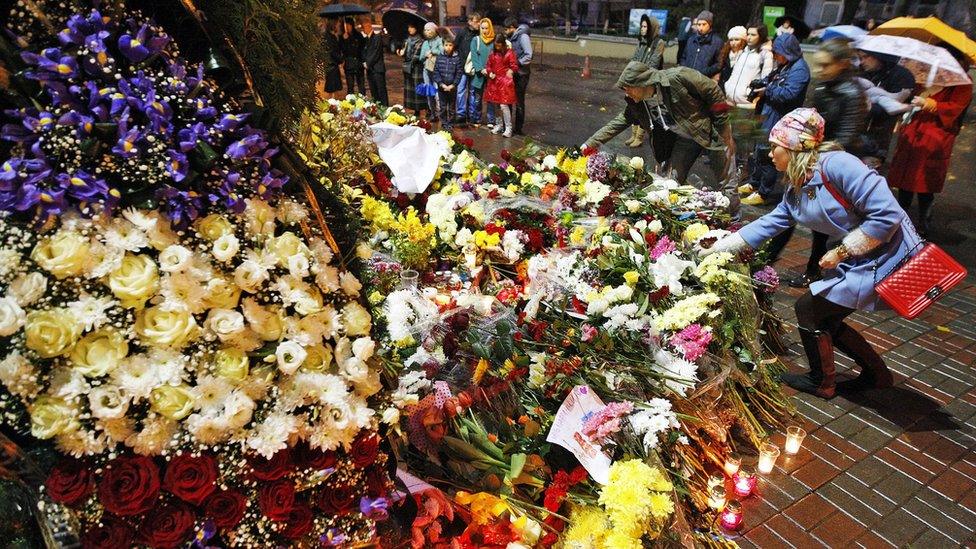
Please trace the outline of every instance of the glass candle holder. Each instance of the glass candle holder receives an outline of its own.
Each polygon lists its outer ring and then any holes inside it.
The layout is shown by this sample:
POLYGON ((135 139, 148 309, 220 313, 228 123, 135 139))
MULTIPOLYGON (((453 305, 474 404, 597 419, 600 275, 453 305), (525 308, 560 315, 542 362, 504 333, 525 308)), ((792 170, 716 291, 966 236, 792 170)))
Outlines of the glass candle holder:
POLYGON ((721 514, 721 526, 727 530, 734 531, 738 530, 741 527, 743 518, 741 504, 736 501, 729 501, 721 514))
POLYGON ((400 272, 400 289, 411 289, 416 288, 419 278, 419 272, 412 269, 407 269, 400 272))
POLYGON ((711 489, 717 486, 721 486, 724 487, 725 481, 725 477, 720 474, 714 474, 709 477, 707 484, 708 488, 711 489))
POLYGON ((724 470, 727 475, 731 476, 735 475, 738 471, 741 463, 741 459, 739 455, 732 452, 726 459, 724 466, 724 470))
POLYGON ((733 477, 734 490, 736 494, 742 497, 748 497, 754 489, 757 481, 756 476, 747 468, 741 468, 733 477))
POLYGON ((711 509, 720 511, 725 507, 727 500, 727 496, 725 488, 719 484, 718 486, 713 486, 710 490, 708 504, 711 509))
POLYGON ((790 455, 794 455, 798 453, 806 434, 805 430, 798 426, 791 426, 787 428, 787 435, 785 445, 785 452, 790 455))
POLYGON ((761 448, 757 468, 760 474, 767 474, 771 473, 780 453, 779 447, 771 443, 765 443, 761 448))

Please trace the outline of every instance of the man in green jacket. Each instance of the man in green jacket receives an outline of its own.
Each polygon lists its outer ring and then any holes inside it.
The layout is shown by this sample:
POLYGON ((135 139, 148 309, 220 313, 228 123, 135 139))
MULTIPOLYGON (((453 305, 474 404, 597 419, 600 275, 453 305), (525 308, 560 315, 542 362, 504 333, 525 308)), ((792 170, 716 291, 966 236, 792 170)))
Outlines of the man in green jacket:
POLYGON ((711 183, 712 188, 720 188, 730 201, 729 212, 737 219, 739 214, 739 197, 733 176, 735 168, 735 149, 728 118, 729 108, 723 91, 714 81, 695 70, 684 67, 656 70, 640 62, 630 61, 617 81, 617 87, 625 91, 627 103, 626 108, 586 141, 587 146, 597 146, 608 141, 632 125, 639 125, 651 135, 656 160, 666 164, 675 171, 675 179, 683 185, 691 168, 700 155, 707 154, 714 179, 711 183))

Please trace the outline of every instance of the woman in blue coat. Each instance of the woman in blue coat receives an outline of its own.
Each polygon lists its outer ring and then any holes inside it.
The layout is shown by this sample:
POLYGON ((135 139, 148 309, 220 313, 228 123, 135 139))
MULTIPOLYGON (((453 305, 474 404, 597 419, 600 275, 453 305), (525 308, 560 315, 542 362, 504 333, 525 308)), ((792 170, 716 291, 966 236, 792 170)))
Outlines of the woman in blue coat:
POLYGON ((799 108, 785 115, 770 131, 771 157, 778 171, 784 172, 789 186, 779 204, 774 210, 714 244, 705 254, 723 251, 735 251, 746 246, 756 248, 796 223, 829 236, 829 250, 820 262, 825 278, 811 284, 807 293, 798 299, 795 308, 801 340, 811 368, 807 374, 784 374, 783 381, 795 389, 831 399, 837 391, 890 387, 892 377, 883 360, 859 332, 843 321, 856 310, 872 311, 883 305, 874 289, 875 284, 918 245, 919 237, 882 176, 831 142, 823 143, 824 121, 815 109, 799 108), (851 357, 862 369, 857 379, 835 384, 834 346, 851 357))

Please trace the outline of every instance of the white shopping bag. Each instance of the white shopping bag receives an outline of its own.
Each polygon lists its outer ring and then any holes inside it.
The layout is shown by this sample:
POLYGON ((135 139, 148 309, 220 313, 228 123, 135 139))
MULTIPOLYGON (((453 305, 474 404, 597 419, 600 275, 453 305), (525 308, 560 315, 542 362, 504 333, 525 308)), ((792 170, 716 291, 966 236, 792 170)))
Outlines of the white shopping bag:
POLYGON ((384 122, 370 125, 374 142, 378 148, 380 158, 388 165, 394 176, 392 182, 399 191, 405 193, 423 193, 431 183, 441 162, 441 158, 449 152, 448 144, 442 136, 427 134, 425 130, 416 126, 399 126, 384 122))

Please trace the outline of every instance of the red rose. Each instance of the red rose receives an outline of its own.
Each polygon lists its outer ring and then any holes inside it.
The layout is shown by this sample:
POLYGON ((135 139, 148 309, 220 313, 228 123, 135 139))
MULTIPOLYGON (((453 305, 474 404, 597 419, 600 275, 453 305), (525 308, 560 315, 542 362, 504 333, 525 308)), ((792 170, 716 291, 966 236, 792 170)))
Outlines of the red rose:
POLYGON ((260 509, 265 516, 274 521, 281 522, 288 520, 290 514, 295 502, 295 488, 293 483, 289 480, 279 480, 261 486, 258 499, 260 509))
POLYGON ((324 513, 337 516, 341 516, 347 514, 355 508, 358 501, 358 490, 355 486, 341 485, 330 489, 322 490, 317 502, 318 506, 324 513))
POLYGON ((500 153, 500 157, 505 161, 507 162, 511 160, 511 154, 507 149, 503 149, 500 153))
POLYGON ((109 463, 98 485, 98 496, 105 509, 114 514, 121 516, 129 516, 142 513, 152 508, 160 489, 159 471, 155 463, 147 456, 122 456, 109 463))
POLYGON ((292 455, 297 468, 308 468, 318 470, 322 470, 335 467, 338 458, 335 452, 330 450, 325 452, 319 449, 312 448, 304 442, 293 449, 292 455))
POLYGON ((367 494, 372 498, 386 497, 388 491, 387 487, 389 480, 386 471, 380 467, 374 467, 367 473, 366 478, 367 494))
POLYGON ((364 468, 373 463, 377 457, 379 444, 379 438, 375 433, 363 431, 357 437, 352 444, 352 448, 350 455, 355 465, 359 468, 364 468))
POLYGON ((242 519, 246 510, 247 500, 243 495, 238 492, 231 490, 220 490, 213 493, 206 501, 204 507, 206 515, 213 520, 215 527, 222 529, 230 529, 236 527, 242 519))
POLYGON ((164 504, 156 508, 143 519, 138 535, 138 541, 157 549, 170 549, 180 546, 191 538, 196 518, 190 507, 183 503, 177 502, 172 504, 164 504))
POLYGON ((664 286, 648 295, 652 303, 657 303, 665 298, 669 295, 670 291, 668 286, 664 286))
POLYGON ((173 458, 167 465, 163 481, 163 487, 168 491, 183 500, 194 505, 199 505, 215 490, 218 473, 215 460, 209 455, 203 454, 198 457, 194 457, 189 454, 182 454, 173 458))
POLYGON ((276 452, 271 459, 267 459, 262 456, 254 455, 248 457, 248 462, 252 470, 252 476, 256 479, 262 481, 268 481, 280 479, 293 470, 294 466, 291 457, 291 450, 287 448, 276 452))
POLYGON ((119 518, 108 515, 104 515, 101 520, 101 524, 90 527, 81 535, 81 544, 84 549, 117 549, 123 547, 130 547, 134 536, 134 532, 128 524, 119 518))
POLYGON ((49 496, 54 502, 61 503, 70 507, 82 504, 93 491, 94 485, 91 470, 80 461, 75 459, 66 458, 58 462, 51 471, 45 482, 45 486, 49 496))
POLYGON ((297 539, 303 537, 311 531, 313 526, 313 515, 310 507, 305 502, 297 502, 294 506, 287 520, 287 526, 280 532, 283 536, 289 539, 297 539))

